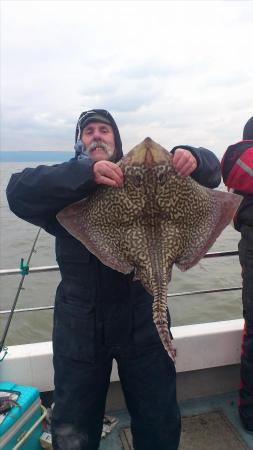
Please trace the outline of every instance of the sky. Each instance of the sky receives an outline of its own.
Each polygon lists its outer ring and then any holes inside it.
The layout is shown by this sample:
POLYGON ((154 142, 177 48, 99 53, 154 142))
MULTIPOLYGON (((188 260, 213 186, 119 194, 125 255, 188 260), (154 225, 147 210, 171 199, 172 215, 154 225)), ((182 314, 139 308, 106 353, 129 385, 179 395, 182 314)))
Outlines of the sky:
POLYGON ((132 1, 76 1, 46 0, 42 1, 1 0, 1 150, 73 150, 76 121, 81 112, 95 107, 108 109, 113 115, 120 129, 124 153, 149 136, 169 150, 174 146, 185 144, 210 148, 220 159, 228 145, 241 140, 244 123, 253 115, 253 60, 252 53, 253 1, 204 1, 132 1))

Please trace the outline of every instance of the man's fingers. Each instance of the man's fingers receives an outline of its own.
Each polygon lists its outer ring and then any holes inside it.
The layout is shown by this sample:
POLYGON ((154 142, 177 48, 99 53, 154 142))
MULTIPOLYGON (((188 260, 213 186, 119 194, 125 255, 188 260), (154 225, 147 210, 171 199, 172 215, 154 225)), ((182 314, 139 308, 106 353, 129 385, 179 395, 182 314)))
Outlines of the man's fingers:
POLYGON ((111 186, 119 187, 118 183, 115 181, 111 179, 104 176, 100 176, 99 181, 100 179, 100 181, 96 183, 98 184, 102 184, 106 185, 111 186))
POLYGON ((115 167, 106 167, 105 171, 101 175, 113 181, 115 181, 116 185, 121 186, 123 183, 123 175, 121 169, 116 165, 113 166, 115 167), (120 169, 120 173, 118 170, 116 169, 120 169))
POLYGON ((197 165, 197 163, 195 157, 194 157, 189 150, 178 148, 180 149, 177 149, 173 157, 173 164, 175 169, 178 173, 180 175, 184 177, 189 175, 196 169, 197 165))
POLYGON ((123 182, 123 173, 120 167, 116 164, 112 163, 109 161, 108 162, 113 165, 111 166, 112 168, 118 175, 122 180, 123 182))
POLYGON ((179 171, 180 175, 184 177, 189 175, 194 171, 196 167, 196 163, 192 160, 188 160, 190 161, 186 161, 181 167, 179 171))
POLYGON ((192 155, 187 151, 187 154, 185 150, 182 152, 180 152, 176 151, 176 152, 173 159, 174 166, 179 170, 180 170, 186 165, 189 163, 191 163, 193 159, 192 155))
POLYGON ((189 166, 184 166, 182 170, 181 168, 180 175, 180 176, 185 177, 191 174, 194 170, 193 166, 191 165, 189 166))
POLYGON ((106 184, 108 185, 121 187, 123 184, 123 175, 122 171, 119 166, 109 161, 100 161, 96 163, 95 164, 93 168, 95 181, 98 184, 106 184))
POLYGON ((110 169, 110 177, 114 180, 120 185, 123 185, 123 173, 119 166, 115 164, 110 169))

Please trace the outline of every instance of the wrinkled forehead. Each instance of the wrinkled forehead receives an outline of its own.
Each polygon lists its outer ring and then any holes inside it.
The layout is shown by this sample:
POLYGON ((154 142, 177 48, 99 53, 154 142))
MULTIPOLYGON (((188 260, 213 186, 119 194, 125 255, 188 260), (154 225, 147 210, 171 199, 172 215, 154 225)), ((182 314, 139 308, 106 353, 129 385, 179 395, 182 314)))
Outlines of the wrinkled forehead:
POLYGON ((111 131, 113 134, 113 129, 111 125, 103 122, 93 121, 92 121, 85 125, 85 126, 82 131, 84 132, 88 130, 100 129, 99 130, 105 129, 111 131))

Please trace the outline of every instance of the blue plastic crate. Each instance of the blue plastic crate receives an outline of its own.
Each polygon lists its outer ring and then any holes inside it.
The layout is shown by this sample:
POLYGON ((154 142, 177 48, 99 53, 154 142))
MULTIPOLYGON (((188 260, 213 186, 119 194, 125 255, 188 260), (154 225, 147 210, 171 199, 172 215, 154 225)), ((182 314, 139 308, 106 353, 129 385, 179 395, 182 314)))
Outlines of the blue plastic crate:
POLYGON ((34 387, 20 385, 10 382, 0 382, 0 391, 14 392, 18 394, 17 402, 19 406, 13 406, 5 416, 0 425, 0 450, 12 450, 24 436, 23 444, 19 448, 22 450, 41 450, 40 439, 43 430, 41 422, 38 425, 27 438, 25 436, 37 420, 38 422, 41 417, 41 403, 38 389, 34 387))

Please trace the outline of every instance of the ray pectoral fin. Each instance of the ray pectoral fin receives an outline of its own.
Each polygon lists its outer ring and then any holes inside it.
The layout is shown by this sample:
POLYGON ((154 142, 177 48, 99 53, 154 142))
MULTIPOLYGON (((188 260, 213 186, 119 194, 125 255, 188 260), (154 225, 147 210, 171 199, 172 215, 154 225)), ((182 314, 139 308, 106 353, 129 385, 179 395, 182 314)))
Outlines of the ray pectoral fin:
POLYGON ((82 230, 84 223, 84 216, 86 208, 87 198, 82 200, 74 203, 66 207, 59 212, 56 216, 58 221, 67 231, 77 239, 81 240, 83 234, 82 230))
POLYGON ((115 270, 124 273, 130 273, 135 268, 120 256, 119 244, 116 240, 112 241, 112 236, 108 227, 104 227, 103 229, 97 225, 95 220, 91 220, 86 216, 89 216, 88 212, 89 206, 88 201, 85 199, 68 206, 59 212, 56 217, 59 222, 72 236, 78 240, 93 254, 104 264, 115 270))
POLYGON ((224 229, 232 220, 242 200, 241 196, 235 194, 207 189, 209 196, 209 212, 203 221, 199 220, 193 234, 193 239, 189 239, 185 248, 180 258, 176 261, 176 265, 183 271, 184 271, 192 267, 199 262, 199 261, 211 247, 224 229))

